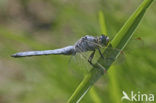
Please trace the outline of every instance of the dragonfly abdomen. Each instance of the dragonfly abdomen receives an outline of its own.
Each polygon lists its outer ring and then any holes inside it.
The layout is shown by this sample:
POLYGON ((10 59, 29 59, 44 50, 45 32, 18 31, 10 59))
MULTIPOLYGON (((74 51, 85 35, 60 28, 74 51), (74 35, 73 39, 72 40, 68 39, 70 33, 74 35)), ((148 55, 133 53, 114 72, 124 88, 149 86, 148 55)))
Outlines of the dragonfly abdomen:
POLYGON ((12 55, 12 57, 20 57, 33 56, 48 55, 52 54, 55 55, 63 54, 64 55, 72 55, 76 54, 74 46, 69 46, 62 48, 53 50, 49 50, 39 51, 34 51, 20 52, 12 55))

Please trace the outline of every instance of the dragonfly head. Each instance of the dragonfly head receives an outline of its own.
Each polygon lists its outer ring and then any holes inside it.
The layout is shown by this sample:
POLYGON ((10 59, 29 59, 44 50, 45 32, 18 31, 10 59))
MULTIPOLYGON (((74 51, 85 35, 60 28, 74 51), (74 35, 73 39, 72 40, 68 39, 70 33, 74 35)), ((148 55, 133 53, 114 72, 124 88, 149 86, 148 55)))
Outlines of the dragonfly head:
POLYGON ((99 43, 103 46, 107 46, 109 42, 109 37, 104 35, 103 33, 99 38, 99 43))

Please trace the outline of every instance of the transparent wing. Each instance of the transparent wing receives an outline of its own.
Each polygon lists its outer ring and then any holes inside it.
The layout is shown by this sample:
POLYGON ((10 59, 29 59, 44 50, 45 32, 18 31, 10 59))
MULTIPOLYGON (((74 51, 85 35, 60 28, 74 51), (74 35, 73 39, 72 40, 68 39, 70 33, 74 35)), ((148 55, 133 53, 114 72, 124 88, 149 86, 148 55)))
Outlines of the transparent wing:
POLYGON ((80 65, 85 65, 85 67, 89 70, 90 65, 91 66, 88 62, 88 58, 89 58, 91 52, 90 51, 86 52, 82 52, 84 50, 81 48, 79 48, 79 52, 80 50, 81 52, 76 54, 76 56, 75 56, 78 61, 79 64, 80 62, 80 65))
POLYGON ((90 53, 84 53, 86 52, 82 53, 77 53, 77 54, 70 57, 68 64, 68 70, 73 74, 77 76, 80 76, 79 72, 81 71, 81 75, 83 73, 84 74, 88 72, 90 70, 91 66, 88 62, 87 58, 89 57, 88 54, 90 53), (76 64, 76 68, 75 66, 76 64))
POLYGON ((144 47, 145 45, 144 40, 140 37, 136 37, 134 38, 130 41, 128 45, 131 45, 126 48, 130 51, 134 51, 135 49, 139 49, 144 47))
MULTIPOLYGON (((90 56, 90 54, 94 51, 90 51, 86 52, 81 52, 76 54, 77 56, 76 57, 80 59, 76 59, 79 61, 77 62, 83 65, 85 65, 85 66, 89 71, 89 67, 91 67, 90 62, 89 64, 88 60, 90 56)), ((95 61, 97 61, 99 57, 98 52, 95 52, 95 53, 92 61, 94 65, 95 61)), ((80 50, 78 51, 83 51, 83 48, 79 48, 81 47, 77 48, 80 50)), ((91 43, 91 42, 90 41, 90 43, 91 43)), ((100 64, 100 63, 99 62, 99 64, 100 64)))

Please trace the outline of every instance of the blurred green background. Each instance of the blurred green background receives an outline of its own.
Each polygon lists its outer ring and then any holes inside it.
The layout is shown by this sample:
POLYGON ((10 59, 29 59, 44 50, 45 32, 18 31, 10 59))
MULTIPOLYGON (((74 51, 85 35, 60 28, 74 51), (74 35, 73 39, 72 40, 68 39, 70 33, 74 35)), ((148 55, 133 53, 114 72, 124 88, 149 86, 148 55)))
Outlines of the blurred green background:
MULTIPOLYGON (((59 56, 55 55, 24 58, 12 58, 9 56, 15 52, 33 50, 42 50, 60 48, 72 44, 81 37, 85 35, 100 35, 101 33, 99 21, 99 11, 103 11, 105 18, 109 37, 112 38, 122 26, 131 14, 143 0, 73 0, 4 0, 0 0, 0 103, 63 103, 67 101, 81 81, 88 70, 84 64, 80 65, 76 62, 69 62, 71 56, 59 56)), ((117 64, 110 69, 107 74, 103 76, 87 94, 81 103, 121 103, 122 91, 124 91, 130 95, 131 91, 149 94, 156 94, 156 37, 155 33, 156 21, 156 3, 154 2, 145 15, 142 21, 128 45, 124 50, 124 59, 119 59, 117 64), (135 39, 141 37, 141 42, 135 39)), ((124 102, 127 103, 126 99, 124 102)))

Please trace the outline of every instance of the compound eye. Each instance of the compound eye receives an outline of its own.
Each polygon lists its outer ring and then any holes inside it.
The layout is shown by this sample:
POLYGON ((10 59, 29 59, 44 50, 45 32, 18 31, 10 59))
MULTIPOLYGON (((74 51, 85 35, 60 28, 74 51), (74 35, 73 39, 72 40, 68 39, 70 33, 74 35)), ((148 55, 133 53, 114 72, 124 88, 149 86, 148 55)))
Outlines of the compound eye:
POLYGON ((102 34, 101 37, 102 44, 107 45, 108 45, 109 39, 109 37, 102 34))

